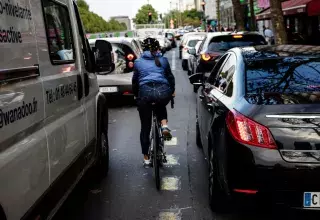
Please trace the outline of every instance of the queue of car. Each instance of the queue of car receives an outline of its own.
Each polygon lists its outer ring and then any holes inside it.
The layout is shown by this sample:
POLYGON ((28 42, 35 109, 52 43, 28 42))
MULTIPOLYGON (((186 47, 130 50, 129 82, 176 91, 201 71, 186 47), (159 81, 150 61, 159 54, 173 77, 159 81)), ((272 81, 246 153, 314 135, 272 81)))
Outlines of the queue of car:
MULTIPOLYGON (((194 87, 197 102, 196 111, 196 142, 198 147, 202 148, 209 165, 209 202, 212 209, 217 212, 226 210, 234 202, 244 202, 240 199, 261 199, 272 204, 280 204, 288 207, 300 209, 320 209, 320 181, 318 177, 320 173, 319 147, 320 141, 319 131, 320 119, 319 111, 320 105, 319 75, 320 71, 320 46, 290 45, 268 46, 263 36, 255 32, 214 32, 207 33, 204 39, 190 48, 184 43, 180 45, 182 52, 186 47, 189 54, 187 69, 182 61, 182 65, 188 72, 190 82, 194 87)), ((189 33, 182 38, 184 42, 195 37, 197 33, 189 33)))

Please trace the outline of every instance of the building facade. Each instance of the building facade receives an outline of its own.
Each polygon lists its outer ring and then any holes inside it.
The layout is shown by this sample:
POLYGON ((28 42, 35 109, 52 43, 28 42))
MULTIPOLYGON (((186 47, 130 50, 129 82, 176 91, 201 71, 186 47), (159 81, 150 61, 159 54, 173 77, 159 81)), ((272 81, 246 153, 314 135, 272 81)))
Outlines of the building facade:
POLYGON ((234 28, 236 24, 235 22, 234 15, 233 7, 232 2, 231 0, 220 0, 220 11, 221 27, 228 28, 234 28))
POLYGON ((202 11, 201 2, 201 0, 194 0, 194 5, 196 10, 198 11, 202 11))
POLYGON ((131 30, 131 21, 129 17, 127 16, 115 16, 110 18, 113 19, 119 22, 120 23, 125 23, 127 27, 127 30, 131 30))
POLYGON ((205 8, 205 15, 208 20, 216 20, 217 18, 217 11, 216 0, 206 0, 205 3, 206 3, 205 8))

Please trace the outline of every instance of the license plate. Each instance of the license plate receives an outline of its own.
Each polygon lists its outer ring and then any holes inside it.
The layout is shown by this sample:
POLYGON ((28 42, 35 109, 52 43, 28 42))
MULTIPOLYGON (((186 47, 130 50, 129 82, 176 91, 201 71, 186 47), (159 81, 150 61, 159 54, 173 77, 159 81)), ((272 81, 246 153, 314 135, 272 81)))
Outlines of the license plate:
POLYGON ((320 207, 320 192, 305 192, 304 195, 304 207, 307 208, 313 208, 320 207))
POLYGON ((100 92, 105 93, 113 93, 118 92, 118 88, 116 87, 100 87, 100 92))

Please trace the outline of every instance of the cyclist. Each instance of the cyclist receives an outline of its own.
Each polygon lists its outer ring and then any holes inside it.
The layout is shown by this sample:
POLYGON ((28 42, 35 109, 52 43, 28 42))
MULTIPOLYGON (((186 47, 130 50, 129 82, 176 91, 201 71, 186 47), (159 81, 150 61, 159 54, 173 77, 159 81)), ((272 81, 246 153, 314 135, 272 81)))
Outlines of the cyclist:
POLYGON ((141 124, 140 140, 142 149, 142 153, 144 156, 144 166, 148 167, 151 163, 149 155, 150 138, 150 134, 152 122, 152 109, 154 109, 159 121, 161 121, 161 127, 163 135, 165 139, 172 139, 171 132, 167 125, 168 121, 166 106, 170 101, 174 95, 175 89, 175 79, 171 71, 170 65, 167 59, 161 54, 160 49, 161 48, 159 42, 153 38, 147 38, 142 42, 143 53, 141 57, 134 62, 134 72, 132 82, 133 91, 136 98, 141 124))

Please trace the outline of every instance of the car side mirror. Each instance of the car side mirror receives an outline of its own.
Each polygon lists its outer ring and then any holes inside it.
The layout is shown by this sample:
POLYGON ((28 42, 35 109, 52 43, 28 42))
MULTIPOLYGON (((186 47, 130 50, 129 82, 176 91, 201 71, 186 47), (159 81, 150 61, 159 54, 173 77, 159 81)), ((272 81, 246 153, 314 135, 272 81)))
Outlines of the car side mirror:
POLYGON ((95 45, 96 51, 95 55, 96 63, 96 72, 103 73, 105 73, 106 74, 111 72, 114 71, 115 67, 114 60, 113 61, 112 47, 111 43, 108 42, 104 40, 96 40, 95 45))
POLYGON ((188 53, 192 55, 196 55, 196 51, 195 48, 192 48, 188 50, 188 53))
POLYGON ((198 73, 194 74, 190 76, 189 75, 189 80, 191 84, 199 86, 202 86, 203 84, 203 80, 202 82, 203 76, 203 74, 201 73, 198 73))

